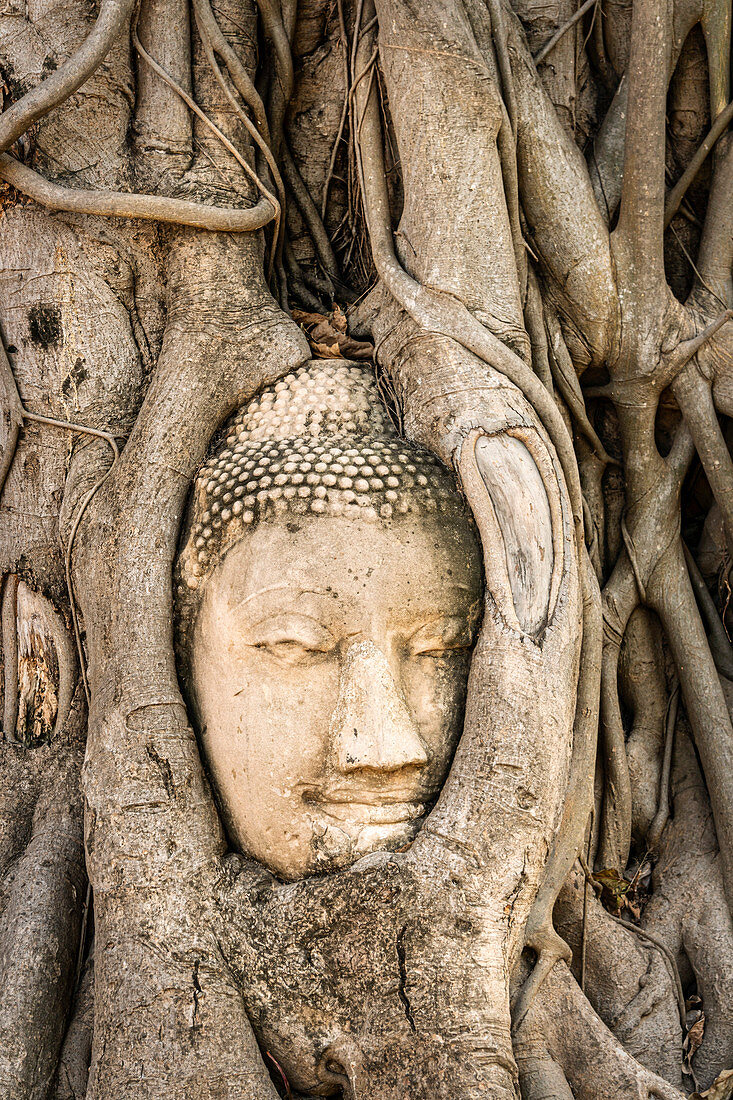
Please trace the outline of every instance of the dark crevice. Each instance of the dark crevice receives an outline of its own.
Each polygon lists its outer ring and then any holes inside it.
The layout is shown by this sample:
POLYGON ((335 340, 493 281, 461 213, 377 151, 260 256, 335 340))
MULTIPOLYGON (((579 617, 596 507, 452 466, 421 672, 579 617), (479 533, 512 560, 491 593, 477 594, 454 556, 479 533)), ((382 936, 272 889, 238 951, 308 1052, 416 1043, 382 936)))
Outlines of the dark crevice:
POLYGON ((169 761, 165 758, 161 756, 153 746, 149 744, 145 748, 150 759, 156 764, 159 769, 163 784, 169 799, 173 798, 175 794, 175 786, 171 767, 169 761))
POLYGON ((404 940, 406 932, 406 926, 402 926, 397 936, 396 947, 398 960, 399 974, 398 994, 404 1008, 406 1018, 412 1032, 416 1031, 415 1023, 410 1002, 406 992, 407 973, 406 968, 404 940))
POLYGON ((193 1008, 191 1030, 194 1033, 202 1027, 201 1023, 199 1019, 199 1001, 202 990, 199 979, 199 959, 194 962, 192 977, 193 987, 193 1008))

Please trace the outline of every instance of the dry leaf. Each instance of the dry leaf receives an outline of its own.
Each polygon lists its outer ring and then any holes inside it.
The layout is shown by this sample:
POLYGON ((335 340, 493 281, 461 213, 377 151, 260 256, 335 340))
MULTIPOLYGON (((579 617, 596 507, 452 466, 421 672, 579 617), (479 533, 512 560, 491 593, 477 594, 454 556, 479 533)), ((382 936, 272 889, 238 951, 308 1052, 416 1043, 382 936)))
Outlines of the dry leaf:
POLYGON ((309 336, 315 341, 325 340, 329 337, 336 337, 338 334, 327 318, 309 329, 309 336))
POLYGON ((338 344, 327 345, 319 342, 311 342, 311 348, 314 353, 316 358, 342 358, 338 344))
POLYGON ((607 910, 617 915, 623 910, 625 903, 625 896, 629 888, 629 882, 625 879, 614 868, 608 868, 594 873, 594 878, 603 888, 601 899, 602 903, 607 910))
POLYGON ((292 316, 295 321, 304 326, 321 322, 328 319, 324 315, 300 310, 294 308, 292 311, 292 316))
POLYGON ((692 1066, 692 1060, 703 1040, 705 1025, 705 1016, 702 1011, 696 1022, 692 1025, 687 1033, 683 1046, 684 1056, 684 1066, 687 1073, 694 1077, 692 1066))
POLYGON ((367 360, 373 358, 374 349, 373 345, 368 342, 356 340, 348 336, 344 336, 339 343, 342 354, 349 359, 358 360, 367 360))
POLYGON ((336 303, 332 316, 332 322, 333 326, 337 331, 345 334, 347 331, 347 319, 340 307, 336 303))
POLYGON ((702 1093, 696 1092, 690 1095, 689 1100, 733 1100, 733 1069, 725 1071, 719 1075, 710 1087, 702 1093))
POLYGON ((326 315, 294 309, 292 313, 293 319, 297 321, 305 332, 315 358, 340 358, 356 360, 367 360, 372 358, 374 349, 372 343, 356 340, 347 334, 347 317, 337 304, 331 315, 326 315))

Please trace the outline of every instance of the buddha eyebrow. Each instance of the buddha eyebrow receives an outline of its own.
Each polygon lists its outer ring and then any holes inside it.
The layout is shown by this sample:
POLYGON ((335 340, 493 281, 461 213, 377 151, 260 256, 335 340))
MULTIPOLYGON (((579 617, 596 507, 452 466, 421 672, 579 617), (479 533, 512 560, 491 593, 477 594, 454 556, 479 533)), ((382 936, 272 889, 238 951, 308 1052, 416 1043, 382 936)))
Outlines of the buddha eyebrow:
MULTIPOLYGON (((279 584, 265 587, 250 594, 239 601, 230 610, 236 611, 254 599, 263 595, 278 591, 287 590, 295 591, 289 583, 285 582, 279 584)), ((296 598, 308 594, 323 596, 328 596, 327 590, 305 589, 297 589, 296 598)))

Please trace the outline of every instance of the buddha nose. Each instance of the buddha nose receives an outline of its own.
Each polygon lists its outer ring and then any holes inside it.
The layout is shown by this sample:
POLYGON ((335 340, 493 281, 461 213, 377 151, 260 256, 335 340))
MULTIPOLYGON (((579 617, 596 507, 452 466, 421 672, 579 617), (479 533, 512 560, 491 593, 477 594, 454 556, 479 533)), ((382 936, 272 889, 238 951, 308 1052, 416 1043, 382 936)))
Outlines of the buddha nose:
POLYGON ((350 646, 342 666, 338 701, 330 722, 331 748, 337 770, 344 773, 365 769, 387 772, 398 770, 409 765, 420 766, 428 762, 427 751, 382 652, 371 641, 363 641, 350 646))

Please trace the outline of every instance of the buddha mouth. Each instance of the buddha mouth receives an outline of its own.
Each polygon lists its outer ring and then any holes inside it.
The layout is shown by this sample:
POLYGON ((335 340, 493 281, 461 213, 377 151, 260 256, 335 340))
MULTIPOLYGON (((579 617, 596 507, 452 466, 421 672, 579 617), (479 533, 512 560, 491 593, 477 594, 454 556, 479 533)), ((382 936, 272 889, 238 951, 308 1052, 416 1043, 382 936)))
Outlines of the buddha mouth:
POLYGON ((420 818, 426 811, 427 805, 424 796, 419 800, 405 790, 392 792, 381 790, 332 791, 321 792, 310 789, 303 793, 304 802, 317 806, 322 813, 340 823, 360 823, 370 825, 404 824, 420 818))
POLYGON ((319 809, 326 815, 341 823, 353 823, 357 821, 364 824, 377 825, 404 824, 416 820, 425 812, 425 804, 421 802, 389 802, 378 804, 353 801, 345 802, 319 802, 319 809))

